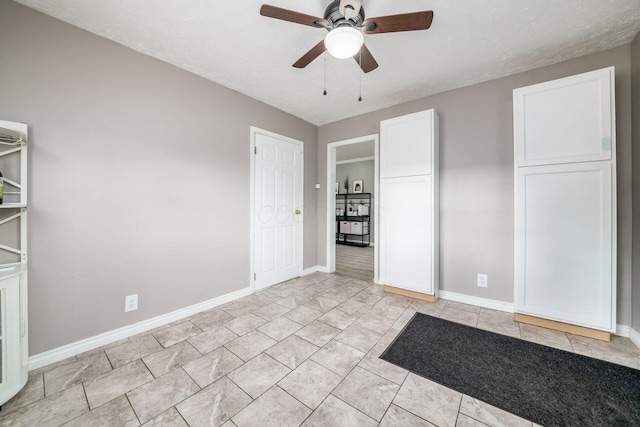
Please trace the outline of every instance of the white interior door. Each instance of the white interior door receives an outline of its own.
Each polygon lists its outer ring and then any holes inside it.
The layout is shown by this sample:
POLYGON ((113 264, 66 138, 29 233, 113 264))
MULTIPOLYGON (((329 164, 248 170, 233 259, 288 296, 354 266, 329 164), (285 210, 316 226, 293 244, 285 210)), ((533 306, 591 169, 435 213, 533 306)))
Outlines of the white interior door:
POLYGON ((303 222, 302 205, 302 143, 294 140, 261 130, 252 131, 255 146, 254 153, 254 213, 253 218, 254 240, 254 273, 255 289, 258 290, 297 277, 301 274, 302 258, 302 226, 303 222))

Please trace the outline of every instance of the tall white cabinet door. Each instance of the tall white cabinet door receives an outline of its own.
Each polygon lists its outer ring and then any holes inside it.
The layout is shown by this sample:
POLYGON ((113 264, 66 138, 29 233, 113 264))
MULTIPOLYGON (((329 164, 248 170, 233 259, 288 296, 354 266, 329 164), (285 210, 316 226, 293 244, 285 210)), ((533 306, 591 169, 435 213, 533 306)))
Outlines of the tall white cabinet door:
POLYGON ((385 217, 380 229, 380 270, 385 284, 417 292, 430 294, 434 293, 432 276, 434 272, 432 239, 433 233, 433 227, 431 203, 432 197, 432 178, 429 174, 420 176, 386 179, 381 182, 381 211, 380 215, 385 217))
POLYGON ((518 273, 516 295, 517 312, 592 328, 610 330, 614 327, 616 321, 612 317, 613 294, 612 259, 613 244, 612 227, 612 168, 610 162, 586 162, 572 164, 519 168, 517 174, 518 193, 517 208, 519 216, 516 229, 518 273))
POLYGON ((380 207, 379 212, 380 236, 378 241, 380 254, 380 283, 394 287, 429 295, 435 297, 439 281, 438 272, 438 162, 438 117, 433 109, 387 120, 381 122, 380 171, 380 207))
POLYGON ((616 181, 614 71, 613 67, 514 90, 515 202, 515 310, 519 313, 614 333, 616 326, 616 181))

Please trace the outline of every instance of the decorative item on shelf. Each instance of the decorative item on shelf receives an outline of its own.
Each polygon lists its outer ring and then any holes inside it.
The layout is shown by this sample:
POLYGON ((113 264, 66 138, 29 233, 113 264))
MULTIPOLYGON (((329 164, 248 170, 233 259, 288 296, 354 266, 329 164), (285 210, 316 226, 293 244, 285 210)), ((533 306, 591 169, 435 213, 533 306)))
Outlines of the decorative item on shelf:
POLYGON ((363 181, 361 180, 355 180, 353 183, 353 193, 363 193, 363 181))
POLYGON ((335 184, 335 194, 339 194, 339 184, 337 181, 335 184))
POLYGON ((368 216, 369 214, 369 207, 364 204, 364 201, 359 202, 362 203, 358 206, 357 213, 358 211, 358 216, 368 216))
POLYGON ((349 192, 349 178, 347 175, 344 179, 343 184, 343 188, 345 189, 345 193, 348 194, 349 192))
POLYGON ((357 210, 355 206, 354 205, 354 201, 352 200, 349 201, 349 206, 348 215, 351 216, 357 216, 357 210))

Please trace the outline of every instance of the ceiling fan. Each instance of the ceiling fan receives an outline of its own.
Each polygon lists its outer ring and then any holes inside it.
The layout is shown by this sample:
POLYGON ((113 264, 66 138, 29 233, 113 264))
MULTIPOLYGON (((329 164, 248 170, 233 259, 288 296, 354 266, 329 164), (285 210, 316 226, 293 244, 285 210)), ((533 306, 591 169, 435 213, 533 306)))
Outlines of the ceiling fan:
POLYGON ((375 34, 429 29, 433 19, 433 11, 426 11, 386 16, 366 19, 361 0, 333 0, 325 10, 324 18, 320 18, 266 4, 261 7, 260 14, 264 16, 318 28, 322 28, 328 31, 327 36, 292 65, 297 68, 304 68, 319 56, 327 50, 334 56, 340 58, 346 58, 353 57, 365 73, 372 71, 377 68, 378 64, 364 43, 363 33, 370 34, 375 34))

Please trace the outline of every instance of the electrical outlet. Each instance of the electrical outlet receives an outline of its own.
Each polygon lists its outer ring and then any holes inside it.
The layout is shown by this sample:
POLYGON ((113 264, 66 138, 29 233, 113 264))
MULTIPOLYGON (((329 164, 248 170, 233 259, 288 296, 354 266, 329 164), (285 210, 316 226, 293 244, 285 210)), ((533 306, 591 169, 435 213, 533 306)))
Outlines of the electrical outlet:
POLYGON ((138 309, 138 294, 133 294, 135 295, 129 295, 125 297, 125 312, 128 312, 133 311, 138 309))
POLYGON ((484 274, 477 274, 477 286, 487 288, 488 286, 488 275, 484 274))

